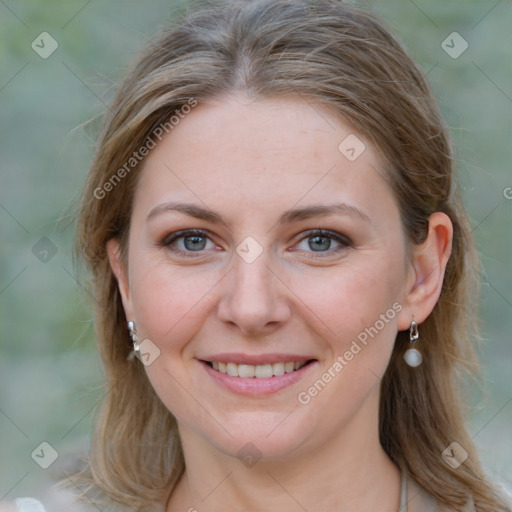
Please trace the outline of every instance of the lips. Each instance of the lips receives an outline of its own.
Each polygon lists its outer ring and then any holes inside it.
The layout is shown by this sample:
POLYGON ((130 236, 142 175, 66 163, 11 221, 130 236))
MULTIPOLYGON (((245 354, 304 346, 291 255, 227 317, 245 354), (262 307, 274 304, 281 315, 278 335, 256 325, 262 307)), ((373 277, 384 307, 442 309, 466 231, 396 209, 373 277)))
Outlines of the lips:
POLYGON ((289 354, 270 354, 253 356, 244 354, 226 354, 213 355, 198 360, 213 381, 223 388, 236 394, 254 397, 265 397, 295 384, 318 365, 318 360, 305 356, 289 354))

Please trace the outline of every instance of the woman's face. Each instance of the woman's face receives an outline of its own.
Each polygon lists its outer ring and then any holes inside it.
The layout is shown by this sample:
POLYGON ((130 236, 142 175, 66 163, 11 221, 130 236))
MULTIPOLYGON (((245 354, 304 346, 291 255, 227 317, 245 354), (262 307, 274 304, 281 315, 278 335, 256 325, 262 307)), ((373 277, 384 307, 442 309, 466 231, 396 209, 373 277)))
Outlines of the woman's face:
MULTIPOLYGON (((144 348, 147 374, 158 396, 178 420, 181 435, 235 456, 243 447, 265 457, 279 457, 317 448, 349 429, 362 435, 376 426, 380 380, 388 364, 397 331, 408 328, 411 319, 402 304, 412 280, 406 260, 406 244, 395 199, 384 178, 382 164, 370 142, 321 108, 299 98, 253 101, 239 94, 196 106, 147 156, 135 194, 129 240, 127 274, 118 274, 127 320, 134 320, 144 348)), ((115 251, 115 241, 109 247, 111 258, 115 251)))

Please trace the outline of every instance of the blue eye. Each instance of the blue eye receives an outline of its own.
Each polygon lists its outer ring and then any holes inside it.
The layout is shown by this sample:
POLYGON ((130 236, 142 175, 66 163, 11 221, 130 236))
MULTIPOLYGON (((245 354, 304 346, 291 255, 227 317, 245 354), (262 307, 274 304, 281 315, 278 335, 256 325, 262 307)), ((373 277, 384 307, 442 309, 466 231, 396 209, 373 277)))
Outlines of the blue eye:
MULTIPOLYGON (((206 232, 202 230, 185 230, 169 234, 159 245, 167 248, 173 252, 186 257, 197 257, 207 249, 211 249, 216 247, 206 232), (210 241, 211 247, 207 246, 210 241)), ((335 253, 339 252, 353 246, 351 240, 347 237, 338 233, 319 229, 306 232, 306 235, 299 241, 301 243, 307 240, 309 250, 305 249, 292 249, 313 253, 311 257, 321 257, 325 254, 329 255, 335 253), (331 248, 333 240, 339 245, 335 249, 331 248)))
MULTIPOLYGON (((308 231, 306 237, 301 238, 301 243, 307 240, 307 247, 312 250, 313 253, 319 253, 320 257, 324 254, 332 254, 353 246, 352 241, 347 237, 338 233, 319 229, 308 231), (339 246, 331 250, 330 251, 333 239, 339 246)), ((298 249, 302 251, 306 249, 298 249)), ((313 257, 317 257, 317 255, 313 255, 313 257)))
POLYGON ((165 238, 160 245, 168 248, 172 251, 188 257, 194 257, 194 254, 189 253, 198 253, 205 249, 207 241, 211 241, 206 232, 201 230, 186 230, 173 233, 165 238), (182 248, 176 248, 173 244, 179 241, 182 241, 182 248))

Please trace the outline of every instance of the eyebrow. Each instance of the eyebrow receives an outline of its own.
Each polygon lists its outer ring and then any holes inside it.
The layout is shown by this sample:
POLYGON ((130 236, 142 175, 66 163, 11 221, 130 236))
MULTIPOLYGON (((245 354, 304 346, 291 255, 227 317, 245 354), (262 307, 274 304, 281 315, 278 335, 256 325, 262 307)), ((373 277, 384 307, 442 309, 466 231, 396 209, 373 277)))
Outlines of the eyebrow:
MULTIPOLYGON (((344 203, 335 203, 326 205, 313 205, 305 207, 286 210, 280 217, 277 224, 285 224, 307 219, 336 214, 341 215, 345 215, 357 217, 366 222, 372 223, 368 215, 354 206, 344 203)), ((152 209, 148 215, 147 221, 165 212, 179 212, 189 216, 216 224, 226 224, 219 213, 192 203, 174 202, 169 202, 157 206, 152 209)))

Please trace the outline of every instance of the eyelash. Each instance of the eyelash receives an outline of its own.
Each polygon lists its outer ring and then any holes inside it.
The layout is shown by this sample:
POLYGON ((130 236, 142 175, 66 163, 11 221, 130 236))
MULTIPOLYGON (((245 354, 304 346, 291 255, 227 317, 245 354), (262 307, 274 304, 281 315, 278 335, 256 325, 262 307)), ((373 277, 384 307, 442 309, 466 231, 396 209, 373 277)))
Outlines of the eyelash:
MULTIPOLYGON (((316 252, 316 255, 308 257, 315 259, 324 257, 322 254, 332 255, 346 249, 348 247, 353 247, 353 243, 347 236, 327 230, 317 229, 305 231, 305 234, 297 243, 315 236, 319 236, 333 239, 342 245, 334 250, 322 251, 316 252)), ((204 251, 184 251, 177 249, 170 244, 182 238, 186 238, 190 236, 197 236, 211 240, 206 231, 200 230, 183 230, 167 235, 159 245, 160 247, 164 247, 185 257, 197 257, 194 253, 199 254, 204 251)), ((315 254, 314 250, 312 254, 315 254)))

